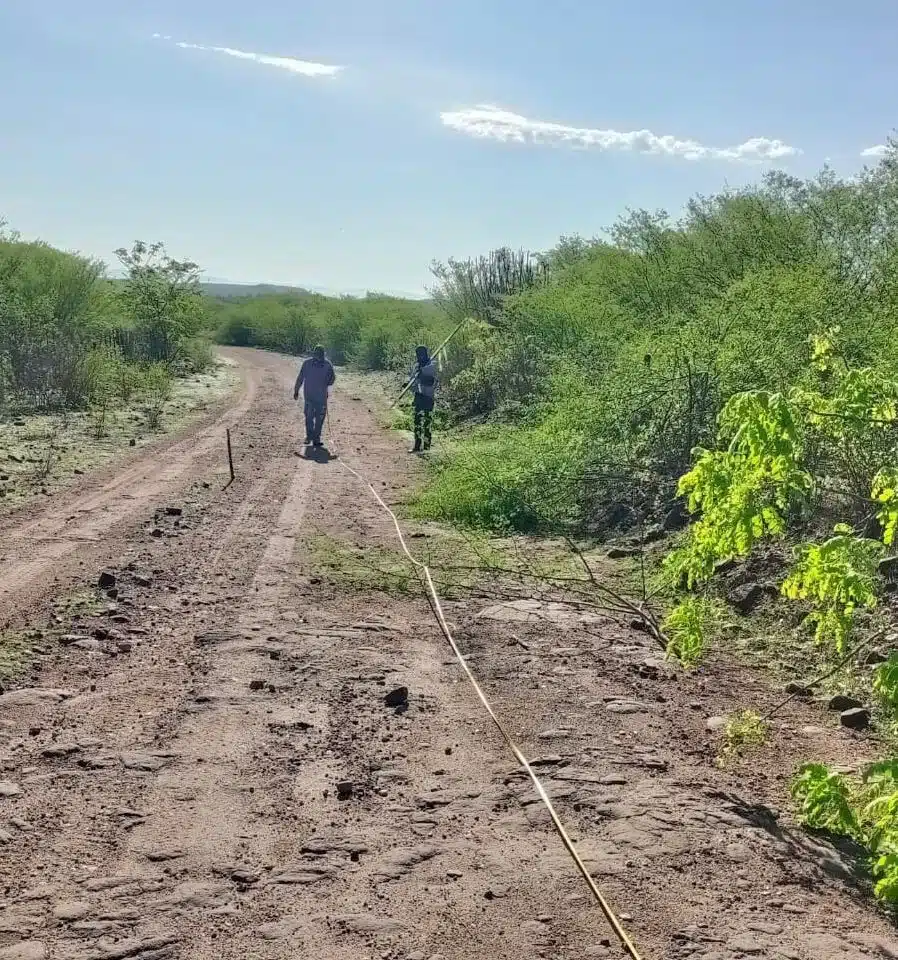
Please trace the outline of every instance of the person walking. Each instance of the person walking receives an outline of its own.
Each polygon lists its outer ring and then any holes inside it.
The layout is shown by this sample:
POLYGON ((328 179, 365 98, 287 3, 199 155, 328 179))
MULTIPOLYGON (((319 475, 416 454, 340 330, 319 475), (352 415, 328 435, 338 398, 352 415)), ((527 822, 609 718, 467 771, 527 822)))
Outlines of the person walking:
POLYGON ((300 388, 303 390, 306 431, 305 445, 312 444, 316 449, 322 446, 321 435, 327 411, 327 402, 330 389, 335 382, 335 372, 333 366, 326 357, 324 347, 319 345, 314 348, 312 356, 304 361, 300 369, 294 388, 294 400, 298 400, 300 388))
POLYGON ((432 427, 436 388, 438 380, 436 363, 431 359, 427 346, 417 346, 416 351, 416 363, 413 382, 414 388, 413 408, 414 412, 414 445, 411 453, 423 452, 430 449, 432 440, 432 427))

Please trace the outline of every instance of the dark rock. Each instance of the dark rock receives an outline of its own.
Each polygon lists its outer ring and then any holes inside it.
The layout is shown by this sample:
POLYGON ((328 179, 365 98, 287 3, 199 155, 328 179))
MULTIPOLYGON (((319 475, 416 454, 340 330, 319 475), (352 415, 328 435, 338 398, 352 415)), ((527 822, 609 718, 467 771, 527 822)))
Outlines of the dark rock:
POLYGON ((863 707, 863 702, 849 695, 837 694, 830 698, 828 702, 828 709, 840 712, 857 709, 863 707))
POLYGON ((629 622, 630 628, 638 632, 649 633, 648 623, 642 618, 638 617, 634 617, 629 622))
POLYGON ((81 747, 76 743, 60 743, 50 745, 42 751, 42 755, 47 758, 65 758, 81 751, 81 747))
POLYGON ((165 515, 172 517, 178 517, 182 516, 183 512, 183 508, 179 506, 167 506, 165 509, 165 515))
POLYGON ((151 576, 143 574, 135 574, 133 578, 136 585, 145 588, 151 587, 153 583, 153 579, 151 576))
POLYGON ((251 691, 259 691, 265 689, 267 685, 266 681, 258 679, 250 681, 249 687, 251 691))
POLYGON ((155 538, 161 538, 164 536, 164 532, 160 528, 156 527, 158 528, 154 528, 150 531, 150 535, 155 538))
POLYGON ((616 546, 609 549, 606 555, 607 559, 623 559, 639 555, 642 552, 640 547, 622 546, 616 546))
POLYGON ((809 698, 812 694, 812 689, 808 686, 795 681, 793 681, 786 684, 784 691, 787 695, 792 695, 804 698, 809 698))
POLYGON ((646 526, 642 533, 642 540, 646 543, 651 543, 659 541, 664 537, 665 531, 663 524, 658 523, 646 526))
POLYGON ((765 591, 761 585, 757 583, 750 583, 735 588, 728 594, 727 598, 729 602, 736 610, 744 615, 751 613, 756 607, 764 595, 765 591))
POLYGON ((684 504, 680 501, 676 501, 670 510, 666 513, 662 524, 663 528, 666 532, 670 532, 681 529, 687 526, 689 522, 689 514, 684 504))
POLYGON ((840 721, 843 726, 852 729, 864 729, 869 726, 871 717, 870 711, 865 707, 844 710, 840 715, 840 721))
POLYGON ((353 794, 354 786, 352 781, 339 781, 336 786, 338 799, 349 799, 353 794))
POLYGON ((101 590, 109 590, 115 587, 117 583, 116 575, 110 571, 103 571, 98 578, 98 585, 101 590))
POLYGON ((63 646, 71 646, 83 641, 89 640, 90 638, 86 636, 77 634, 67 634, 60 636, 59 641, 63 646))
POLYGON ((172 849, 170 850, 158 850, 150 851, 146 853, 147 860, 154 863, 166 862, 182 858, 186 855, 185 851, 178 849, 172 849))
POLYGON ((385 704, 389 707, 399 707, 407 705, 409 692, 407 687, 402 686, 393 690, 384 697, 385 704))

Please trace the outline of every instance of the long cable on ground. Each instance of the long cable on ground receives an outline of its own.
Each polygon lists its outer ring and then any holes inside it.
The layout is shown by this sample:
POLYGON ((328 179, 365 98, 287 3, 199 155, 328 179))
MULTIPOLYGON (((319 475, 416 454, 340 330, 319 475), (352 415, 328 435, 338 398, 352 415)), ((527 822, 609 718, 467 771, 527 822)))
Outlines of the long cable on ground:
POLYGON ((543 784, 495 711, 454 638, 446 618, 428 566, 414 557, 408 547, 396 514, 383 499, 372 484, 361 474, 340 458, 337 462, 366 487, 391 519, 403 551, 408 559, 420 573, 426 588, 428 601, 441 631, 484 707, 519 765, 525 770, 543 804, 547 810, 557 833, 625 951, 632 960, 643 960, 616 914, 598 887, 577 851, 543 784))

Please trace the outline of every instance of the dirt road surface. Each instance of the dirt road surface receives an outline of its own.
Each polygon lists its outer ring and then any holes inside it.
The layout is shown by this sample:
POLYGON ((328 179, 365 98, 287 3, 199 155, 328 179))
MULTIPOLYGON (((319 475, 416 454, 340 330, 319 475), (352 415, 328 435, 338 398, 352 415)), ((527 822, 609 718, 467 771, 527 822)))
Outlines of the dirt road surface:
MULTIPOLYGON (((34 663, 0 698, 0 960, 159 960, 163 958, 285 958, 433 960, 616 957, 624 955, 549 826, 545 813, 488 722, 422 601, 340 591, 316 577, 308 551, 311 535, 395 548, 390 522, 364 488, 338 464, 298 457, 299 415, 289 398, 295 363, 268 355, 235 351, 245 379, 241 393, 207 422, 4 524, 0 536, 0 619, 8 631, 31 629, 34 663), (238 480, 225 488, 224 427, 234 433, 238 480), (109 592, 98 607, 61 602, 94 588, 103 572, 109 592), (385 696, 402 685, 409 690, 407 708, 387 706, 385 696)), ((830 758, 850 760, 863 748, 851 733, 825 729, 810 706, 786 714, 769 765, 746 780, 715 768, 706 718, 754 683, 757 702, 774 695, 745 674, 678 676, 658 660, 647 637, 562 608, 496 607, 470 599, 446 608, 490 696, 535 761, 591 869, 648 960, 665 958, 831 960, 898 956, 898 937, 859 889, 849 856, 794 829, 782 807, 789 764, 821 739, 830 758)), ((332 410, 329 444, 395 502, 414 470, 401 442, 379 428, 368 401, 343 379, 332 410)))

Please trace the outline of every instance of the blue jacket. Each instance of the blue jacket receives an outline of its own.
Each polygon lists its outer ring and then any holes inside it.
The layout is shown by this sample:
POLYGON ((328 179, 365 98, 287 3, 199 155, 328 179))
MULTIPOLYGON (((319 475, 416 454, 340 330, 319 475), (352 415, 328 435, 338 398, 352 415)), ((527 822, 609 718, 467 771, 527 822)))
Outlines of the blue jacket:
POLYGON ((333 366, 327 359, 321 360, 312 357, 305 360, 301 367, 296 381, 294 393, 297 394, 302 386, 304 393, 304 399, 310 402, 324 404, 327 399, 328 388, 335 383, 335 374, 333 366))

